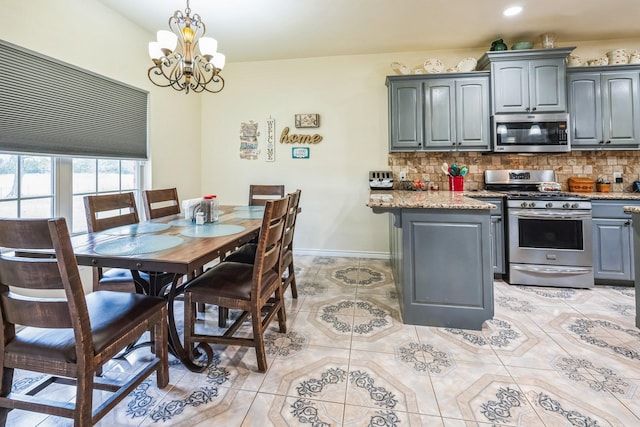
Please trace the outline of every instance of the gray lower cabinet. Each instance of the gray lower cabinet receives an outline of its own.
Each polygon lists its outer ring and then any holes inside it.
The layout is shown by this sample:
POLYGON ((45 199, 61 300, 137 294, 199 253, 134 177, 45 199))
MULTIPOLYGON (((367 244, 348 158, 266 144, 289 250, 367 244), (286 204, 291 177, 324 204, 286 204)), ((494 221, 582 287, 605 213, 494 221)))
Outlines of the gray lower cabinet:
POLYGON ((386 83, 388 90, 389 116, 389 152, 408 151, 490 151, 490 112, 489 73, 482 72, 454 73, 431 75, 388 76, 386 83))
POLYGON ((632 223, 631 214, 623 212, 623 206, 640 206, 640 202, 627 200, 592 200, 593 232, 594 279, 598 282, 619 281, 634 281, 634 256, 632 223))
POLYGON ((496 205, 496 209, 490 211, 491 219, 491 253, 493 272, 495 274, 501 275, 506 274, 505 233, 504 210, 504 203, 502 198, 493 198, 473 197, 479 200, 496 205))
POLYGON ((622 66, 625 70, 616 67, 614 72, 610 68, 599 71, 581 68, 568 70, 568 75, 571 139, 572 149, 576 150, 611 149, 637 149, 640 145, 640 81, 639 66, 622 66))
POLYGON ((403 320, 407 324, 460 328, 480 330, 484 321, 492 318, 494 313, 493 300, 493 278, 491 262, 490 210, 402 209, 393 214, 391 226, 392 261, 396 266, 394 272, 403 320), (395 234, 401 229, 401 237, 395 234))

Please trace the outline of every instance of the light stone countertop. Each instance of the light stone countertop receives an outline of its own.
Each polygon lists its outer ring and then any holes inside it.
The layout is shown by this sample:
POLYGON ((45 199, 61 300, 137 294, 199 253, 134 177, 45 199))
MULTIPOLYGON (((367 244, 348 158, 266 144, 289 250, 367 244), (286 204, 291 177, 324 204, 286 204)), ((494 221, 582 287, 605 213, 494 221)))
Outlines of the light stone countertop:
MULTIPOLYGON (((382 191, 376 190, 370 192, 369 198, 367 206, 373 208, 412 208, 435 209, 461 209, 490 210, 497 207, 492 204, 477 200, 467 196, 471 193, 465 192, 437 191, 406 191, 398 190, 382 191)), ((488 196, 481 196, 480 193, 489 193, 497 197, 501 196, 500 194, 487 192, 474 192, 475 197, 490 197, 488 196)))
MULTIPOLYGON (((506 195, 502 193, 484 190, 456 192, 446 191, 415 191, 393 190, 374 190, 370 192, 367 206, 373 208, 415 208, 438 209, 466 209, 489 210, 495 208, 494 205, 474 199, 480 197, 488 198, 493 197, 500 198, 506 195)), ((597 192, 569 192, 573 194, 590 198, 592 200, 640 200, 640 193, 626 192, 611 192, 607 193, 597 192)), ((625 211, 640 213, 640 207, 630 206, 625 206, 625 211)))
POLYGON ((640 193, 628 192, 607 192, 609 193, 601 192, 568 192, 571 194, 587 197, 593 200, 640 200, 640 193))

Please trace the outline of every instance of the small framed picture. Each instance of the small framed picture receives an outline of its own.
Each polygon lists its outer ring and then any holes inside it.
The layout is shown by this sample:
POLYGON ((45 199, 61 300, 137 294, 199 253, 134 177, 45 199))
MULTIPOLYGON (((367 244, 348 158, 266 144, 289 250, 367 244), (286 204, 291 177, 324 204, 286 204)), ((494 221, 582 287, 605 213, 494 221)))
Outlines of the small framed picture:
POLYGON ((293 147, 292 150, 292 158, 297 159, 308 159, 310 155, 310 149, 307 147, 293 147))
POLYGON ((295 128, 319 128, 319 114, 295 114, 295 128))

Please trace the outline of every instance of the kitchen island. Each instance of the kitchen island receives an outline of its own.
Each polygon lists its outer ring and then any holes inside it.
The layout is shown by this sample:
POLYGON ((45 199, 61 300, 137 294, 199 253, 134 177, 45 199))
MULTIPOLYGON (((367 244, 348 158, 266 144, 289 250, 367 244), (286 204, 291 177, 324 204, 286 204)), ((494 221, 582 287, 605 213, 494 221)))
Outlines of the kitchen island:
MULTIPOLYGON (((493 273, 491 255, 490 213, 494 205, 468 197, 463 192, 435 191, 377 191, 371 191, 367 205, 376 214, 389 213, 390 248, 392 268, 404 323, 409 324, 481 330, 484 321, 493 318, 493 273)), ((474 197, 481 195, 474 192, 474 197)))

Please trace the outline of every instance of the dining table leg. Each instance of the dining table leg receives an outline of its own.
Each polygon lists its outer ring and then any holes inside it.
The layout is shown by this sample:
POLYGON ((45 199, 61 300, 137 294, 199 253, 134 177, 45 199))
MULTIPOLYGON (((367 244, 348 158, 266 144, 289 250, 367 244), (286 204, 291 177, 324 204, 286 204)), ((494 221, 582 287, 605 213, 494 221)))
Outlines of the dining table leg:
POLYGON ((168 330, 168 344, 170 353, 176 357, 192 372, 202 372, 210 365, 213 360, 213 352, 210 346, 205 343, 199 343, 194 350, 206 356, 206 363, 202 365, 193 363, 192 359, 182 344, 177 329, 176 325, 174 304, 177 296, 181 294, 184 287, 180 282, 182 275, 176 273, 167 290, 167 284, 159 281, 157 274, 149 274, 149 282, 142 278, 137 271, 132 270, 132 275, 136 283, 136 287, 142 287, 149 295, 160 296, 166 299, 167 304, 168 320, 167 324, 168 330))

